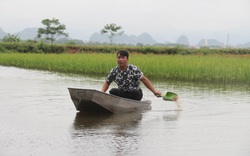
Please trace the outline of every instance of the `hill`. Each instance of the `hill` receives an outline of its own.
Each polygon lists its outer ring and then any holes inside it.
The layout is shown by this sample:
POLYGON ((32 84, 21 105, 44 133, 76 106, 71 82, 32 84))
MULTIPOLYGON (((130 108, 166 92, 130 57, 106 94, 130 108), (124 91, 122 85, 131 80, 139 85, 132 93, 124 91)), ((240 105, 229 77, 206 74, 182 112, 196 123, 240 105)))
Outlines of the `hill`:
MULTIPOLYGON (((115 36, 113 39, 113 43, 118 44, 129 44, 133 45, 140 44, 148 45, 152 45, 157 43, 150 35, 146 33, 142 33, 141 35, 137 36, 133 35, 129 36, 125 34, 123 34, 120 36, 115 36)), ((99 33, 95 33, 90 37, 89 41, 92 42, 104 43, 108 43, 110 42, 106 34, 103 35, 99 33)))
POLYGON ((197 46, 202 47, 223 47, 226 46, 222 43, 221 43, 218 41, 214 39, 203 39, 199 41, 197 45, 197 46))
POLYGON ((176 44, 188 46, 190 45, 189 42, 188 38, 186 37, 188 36, 183 35, 181 36, 177 39, 176 44))
POLYGON ((4 32, 2 28, 0 28, 0 39, 1 39, 5 36, 8 34, 4 32))
POLYGON ((20 38, 22 40, 35 39, 37 35, 38 28, 27 28, 23 30, 23 31, 15 33, 14 35, 18 35, 20 38))
MULTIPOLYGON (((224 46, 226 45, 219 41, 223 40, 219 38, 220 34, 218 31, 216 34, 209 37, 211 39, 201 39, 200 41, 200 36, 197 36, 197 41, 192 41, 192 39, 190 36, 193 34, 182 35, 174 42, 157 43, 157 42, 152 36, 147 33, 142 33, 142 34, 138 36, 134 35, 130 35, 124 34, 120 36, 117 36, 113 38, 113 43, 117 44, 136 45, 150 45, 173 46, 180 45, 189 46, 210 47, 226 47, 224 46), (195 43, 198 41, 199 41, 197 44, 195 43), (194 43, 190 44, 192 43, 190 42, 194 42, 194 43)), ((60 43, 62 44, 70 42, 74 42, 78 44, 93 43, 109 43, 109 39, 106 35, 102 35, 99 33, 95 33, 90 36, 90 38, 85 43, 81 40, 76 40, 70 37, 64 38, 65 37, 60 37, 57 39, 59 44, 60 43)), ((19 32, 12 34, 19 36, 21 40, 36 39, 37 33, 38 28, 27 28, 19 32)), ((234 34, 230 35, 229 44, 230 47, 243 48, 250 48, 250 42, 241 42, 237 45, 233 45, 232 42, 237 38, 233 35, 234 34)), ((1 27, 0 30, 0 41, 4 36, 8 35, 1 27)), ((169 34, 165 34, 165 36, 171 36, 171 33, 167 33, 169 34)), ((242 39, 243 38, 247 38, 248 37, 243 35, 242 39)))

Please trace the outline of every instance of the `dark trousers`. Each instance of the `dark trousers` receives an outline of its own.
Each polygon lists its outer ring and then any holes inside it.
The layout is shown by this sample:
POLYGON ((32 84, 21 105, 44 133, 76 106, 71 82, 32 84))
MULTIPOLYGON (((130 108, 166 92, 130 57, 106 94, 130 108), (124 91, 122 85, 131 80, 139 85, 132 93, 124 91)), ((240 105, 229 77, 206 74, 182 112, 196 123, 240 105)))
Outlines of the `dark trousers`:
POLYGON ((143 94, 141 89, 137 90, 138 89, 134 89, 130 91, 123 91, 117 88, 112 88, 109 92, 110 94, 125 98, 136 100, 140 101, 142 98, 143 94))

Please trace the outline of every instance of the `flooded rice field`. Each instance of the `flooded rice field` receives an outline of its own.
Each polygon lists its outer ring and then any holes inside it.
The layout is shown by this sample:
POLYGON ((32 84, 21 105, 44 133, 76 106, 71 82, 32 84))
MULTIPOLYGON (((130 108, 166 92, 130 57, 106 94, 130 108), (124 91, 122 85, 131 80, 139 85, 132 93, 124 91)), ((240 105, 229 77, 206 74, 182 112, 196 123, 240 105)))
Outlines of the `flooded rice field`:
POLYGON ((180 112, 177 106, 174 102, 164 101, 160 98, 156 98, 153 94, 142 85, 144 93, 144 99, 152 101, 152 110, 140 112, 121 114, 80 113, 76 111, 67 89, 69 87, 92 89, 101 90, 105 77, 98 78, 77 76, 60 74, 43 71, 31 70, 9 67, 0 66, 0 154, 2 156, 45 156, 43 155, 52 156, 56 155, 65 156, 100 156, 98 155, 107 156, 113 155, 120 156, 153 156, 151 155, 164 156, 168 155, 175 156, 219 156, 223 155, 230 156, 250 156, 250 91, 249 86, 239 85, 219 85, 172 82, 162 82, 152 81, 153 85, 160 91, 173 91, 179 94, 179 103, 182 109, 180 112))

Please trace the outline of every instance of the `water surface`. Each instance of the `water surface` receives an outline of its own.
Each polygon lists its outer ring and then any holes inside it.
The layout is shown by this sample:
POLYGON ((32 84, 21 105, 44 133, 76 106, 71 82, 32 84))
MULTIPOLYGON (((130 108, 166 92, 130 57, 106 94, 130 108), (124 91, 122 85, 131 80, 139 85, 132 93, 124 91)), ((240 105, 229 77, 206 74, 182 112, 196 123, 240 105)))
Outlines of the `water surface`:
POLYGON ((0 80, 1 84, 0 91, 0 156, 18 156, 22 155, 49 156, 59 155, 64 156, 101 155, 106 156, 115 155, 119 156, 132 155, 141 155, 150 156, 154 155, 189 156, 219 156, 223 155, 232 156, 250 156, 250 106, 249 87, 242 85, 215 85, 188 83, 172 82, 161 82, 153 81, 153 85, 158 89, 162 91, 173 91, 179 94, 179 102, 183 111, 177 111, 177 107, 175 103, 166 101, 156 97, 143 86, 144 98, 152 101, 152 110, 138 113, 118 114, 104 114, 80 113, 76 111, 68 93, 67 87, 86 88, 100 90, 104 81, 105 77, 97 78, 60 74, 43 71, 21 69, 12 67, 6 67, 0 66, 0 80))

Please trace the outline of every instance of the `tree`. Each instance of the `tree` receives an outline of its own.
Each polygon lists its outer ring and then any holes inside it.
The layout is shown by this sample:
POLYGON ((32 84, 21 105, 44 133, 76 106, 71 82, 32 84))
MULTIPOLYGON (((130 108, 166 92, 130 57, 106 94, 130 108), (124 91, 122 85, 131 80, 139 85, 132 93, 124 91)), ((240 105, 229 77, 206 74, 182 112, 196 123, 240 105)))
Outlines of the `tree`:
POLYGON ((1 41, 6 42, 20 42, 20 37, 17 35, 11 35, 9 32, 7 36, 4 36, 3 40, 1 41))
POLYGON ((116 36, 121 35, 125 32, 123 31, 118 31, 122 29, 122 27, 120 26, 115 25, 117 24, 112 23, 110 24, 105 25, 103 29, 100 31, 102 35, 103 34, 107 34, 108 37, 110 41, 110 44, 114 43, 113 42, 113 37, 116 36))
POLYGON ((55 41, 58 36, 66 36, 67 38, 68 34, 63 31, 66 30, 66 26, 65 25, 60 23, 58 19, 53 18, 52 20, 48 19, 43 19, 41 23, 47 27, 43 28, 39 28, 38 31, 37 37, 40 38, 44 35, 46 40, 50 41, 51 45, 55 41))

